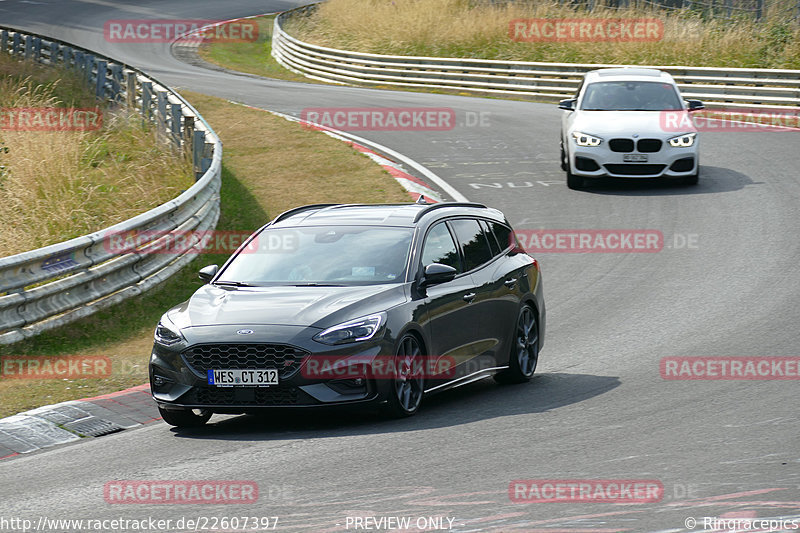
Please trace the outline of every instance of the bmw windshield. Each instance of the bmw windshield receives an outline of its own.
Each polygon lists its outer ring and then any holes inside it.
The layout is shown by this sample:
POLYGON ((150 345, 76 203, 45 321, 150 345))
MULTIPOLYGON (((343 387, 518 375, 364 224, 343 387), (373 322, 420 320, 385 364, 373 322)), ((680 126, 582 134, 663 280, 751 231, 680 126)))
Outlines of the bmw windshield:
POLYGON ((669 83, 632 81, 593 82, 587 86, 584 93, 580 109, 587 111, 676 111, 682 109, 681 101, 675 87, 669 83))
POLYGON ((263 230, 234 257, 214 283, 222 285, 249 286, 284 285, 308 286, 363 285, 404 282, 414 228, 359 226, 317 226, 263 230))

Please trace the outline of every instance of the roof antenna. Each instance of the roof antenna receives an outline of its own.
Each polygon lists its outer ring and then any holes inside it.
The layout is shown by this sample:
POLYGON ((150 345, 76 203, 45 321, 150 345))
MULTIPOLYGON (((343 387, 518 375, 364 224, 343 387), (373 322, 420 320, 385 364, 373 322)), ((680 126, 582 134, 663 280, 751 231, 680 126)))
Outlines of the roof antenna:
POLYGON ((424 195, 420 194, 420 195, 416 201, 415 204, 427 205, 428 203, 425 198, 424 195))

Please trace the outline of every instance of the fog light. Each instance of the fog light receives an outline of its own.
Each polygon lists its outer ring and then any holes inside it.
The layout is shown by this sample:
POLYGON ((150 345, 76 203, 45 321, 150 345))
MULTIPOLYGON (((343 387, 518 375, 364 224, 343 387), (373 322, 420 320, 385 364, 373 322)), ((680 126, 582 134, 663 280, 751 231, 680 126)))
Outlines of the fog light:
POLYGON ((153 385, 157 387, 160 387, 169 384, 174 383, 174 380, 171 379, 157 374, 154 374, 153 379, 153 385))
POLYGON ((358 378, 341 379, 333 380, 327 383, 328 386, 340 394, 362 394, 366 393, 366 379, 362 377, 356 377, 358 378))

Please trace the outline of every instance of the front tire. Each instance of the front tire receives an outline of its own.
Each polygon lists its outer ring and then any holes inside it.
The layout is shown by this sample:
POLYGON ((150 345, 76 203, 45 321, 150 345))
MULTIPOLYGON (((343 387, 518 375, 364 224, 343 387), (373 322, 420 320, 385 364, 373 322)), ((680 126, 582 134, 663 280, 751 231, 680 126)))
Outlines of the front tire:
POLYGON ((498 383, 523 383, 529 381, 532 377, 538 364, 539 352, 539 340, 538 321, 532 307, 526 304, 521 309, 518 316, 513 344, 510 351, 509 368, 493 376, 498 383))
POLYGON ((163 420, 168 424, 177 427, 199 427, 205 425, 212 415, 211 411, 205 410, 194 410, 190 409, 180 410, 167 410, 159 406, 158 409, 163 420))
POLYGON ((388 415, 393 418, 402 418, 414 415, 417 411, 421 403, 424 389, 423 357, 419 340, 413 334, 406 334, 399 340, 395 358, 395 376, 393 380, 386 410, 388 415))
POLYGON ((568 188, 574 190, 579 190, 583 189, 584 185, 584 178, 577 176, 573 174, 568 170, 566 175, 567 183, 568 188))

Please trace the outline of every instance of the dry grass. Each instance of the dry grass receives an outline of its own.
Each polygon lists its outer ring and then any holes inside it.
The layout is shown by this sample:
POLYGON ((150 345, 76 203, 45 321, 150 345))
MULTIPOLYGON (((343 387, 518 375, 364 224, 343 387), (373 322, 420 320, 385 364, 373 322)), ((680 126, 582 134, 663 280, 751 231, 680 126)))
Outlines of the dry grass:
POLYGON ((286 29, 293 36, 315 44, 359 51, 390 54, 482 58, 509 60, 560 62, 786 68, 800 68, 800 30, 789 22, 776 17, 760 24, 744 19, 736 21, 705 20, 700 13, 639 10, 596 10, 592 13, 545 1, 523 3, 491 4, 466 0, 328 0, 311 16, 290 20, 286 29), (572 18, 577 17, 629 18, 642 17, 658 17, 664 22, 664 39, 655 42, 535 43, 516 42, 508 36, 509 20, 530 18, 572 18))
MULTIPOLYGON (((0 235, 0 257, 15 254, 96 231, 141 213, 175 197, 193 183, 190 165, 181 157, 177 157, 169 145, 156 139, 155 133, 137 116, 102 107, 103 125, 99 131, 15 131, 0 129, 0 193, 4 199, 0 206, 0 218, 4 223, 0 235)), ((66 71, 2 59, 0 65, 0 107, 10 108, 31 107, 95 107, 94 98, 82 87, 81 80, 66 71), (16 65, 22 72, 12 71, 16 65)))

